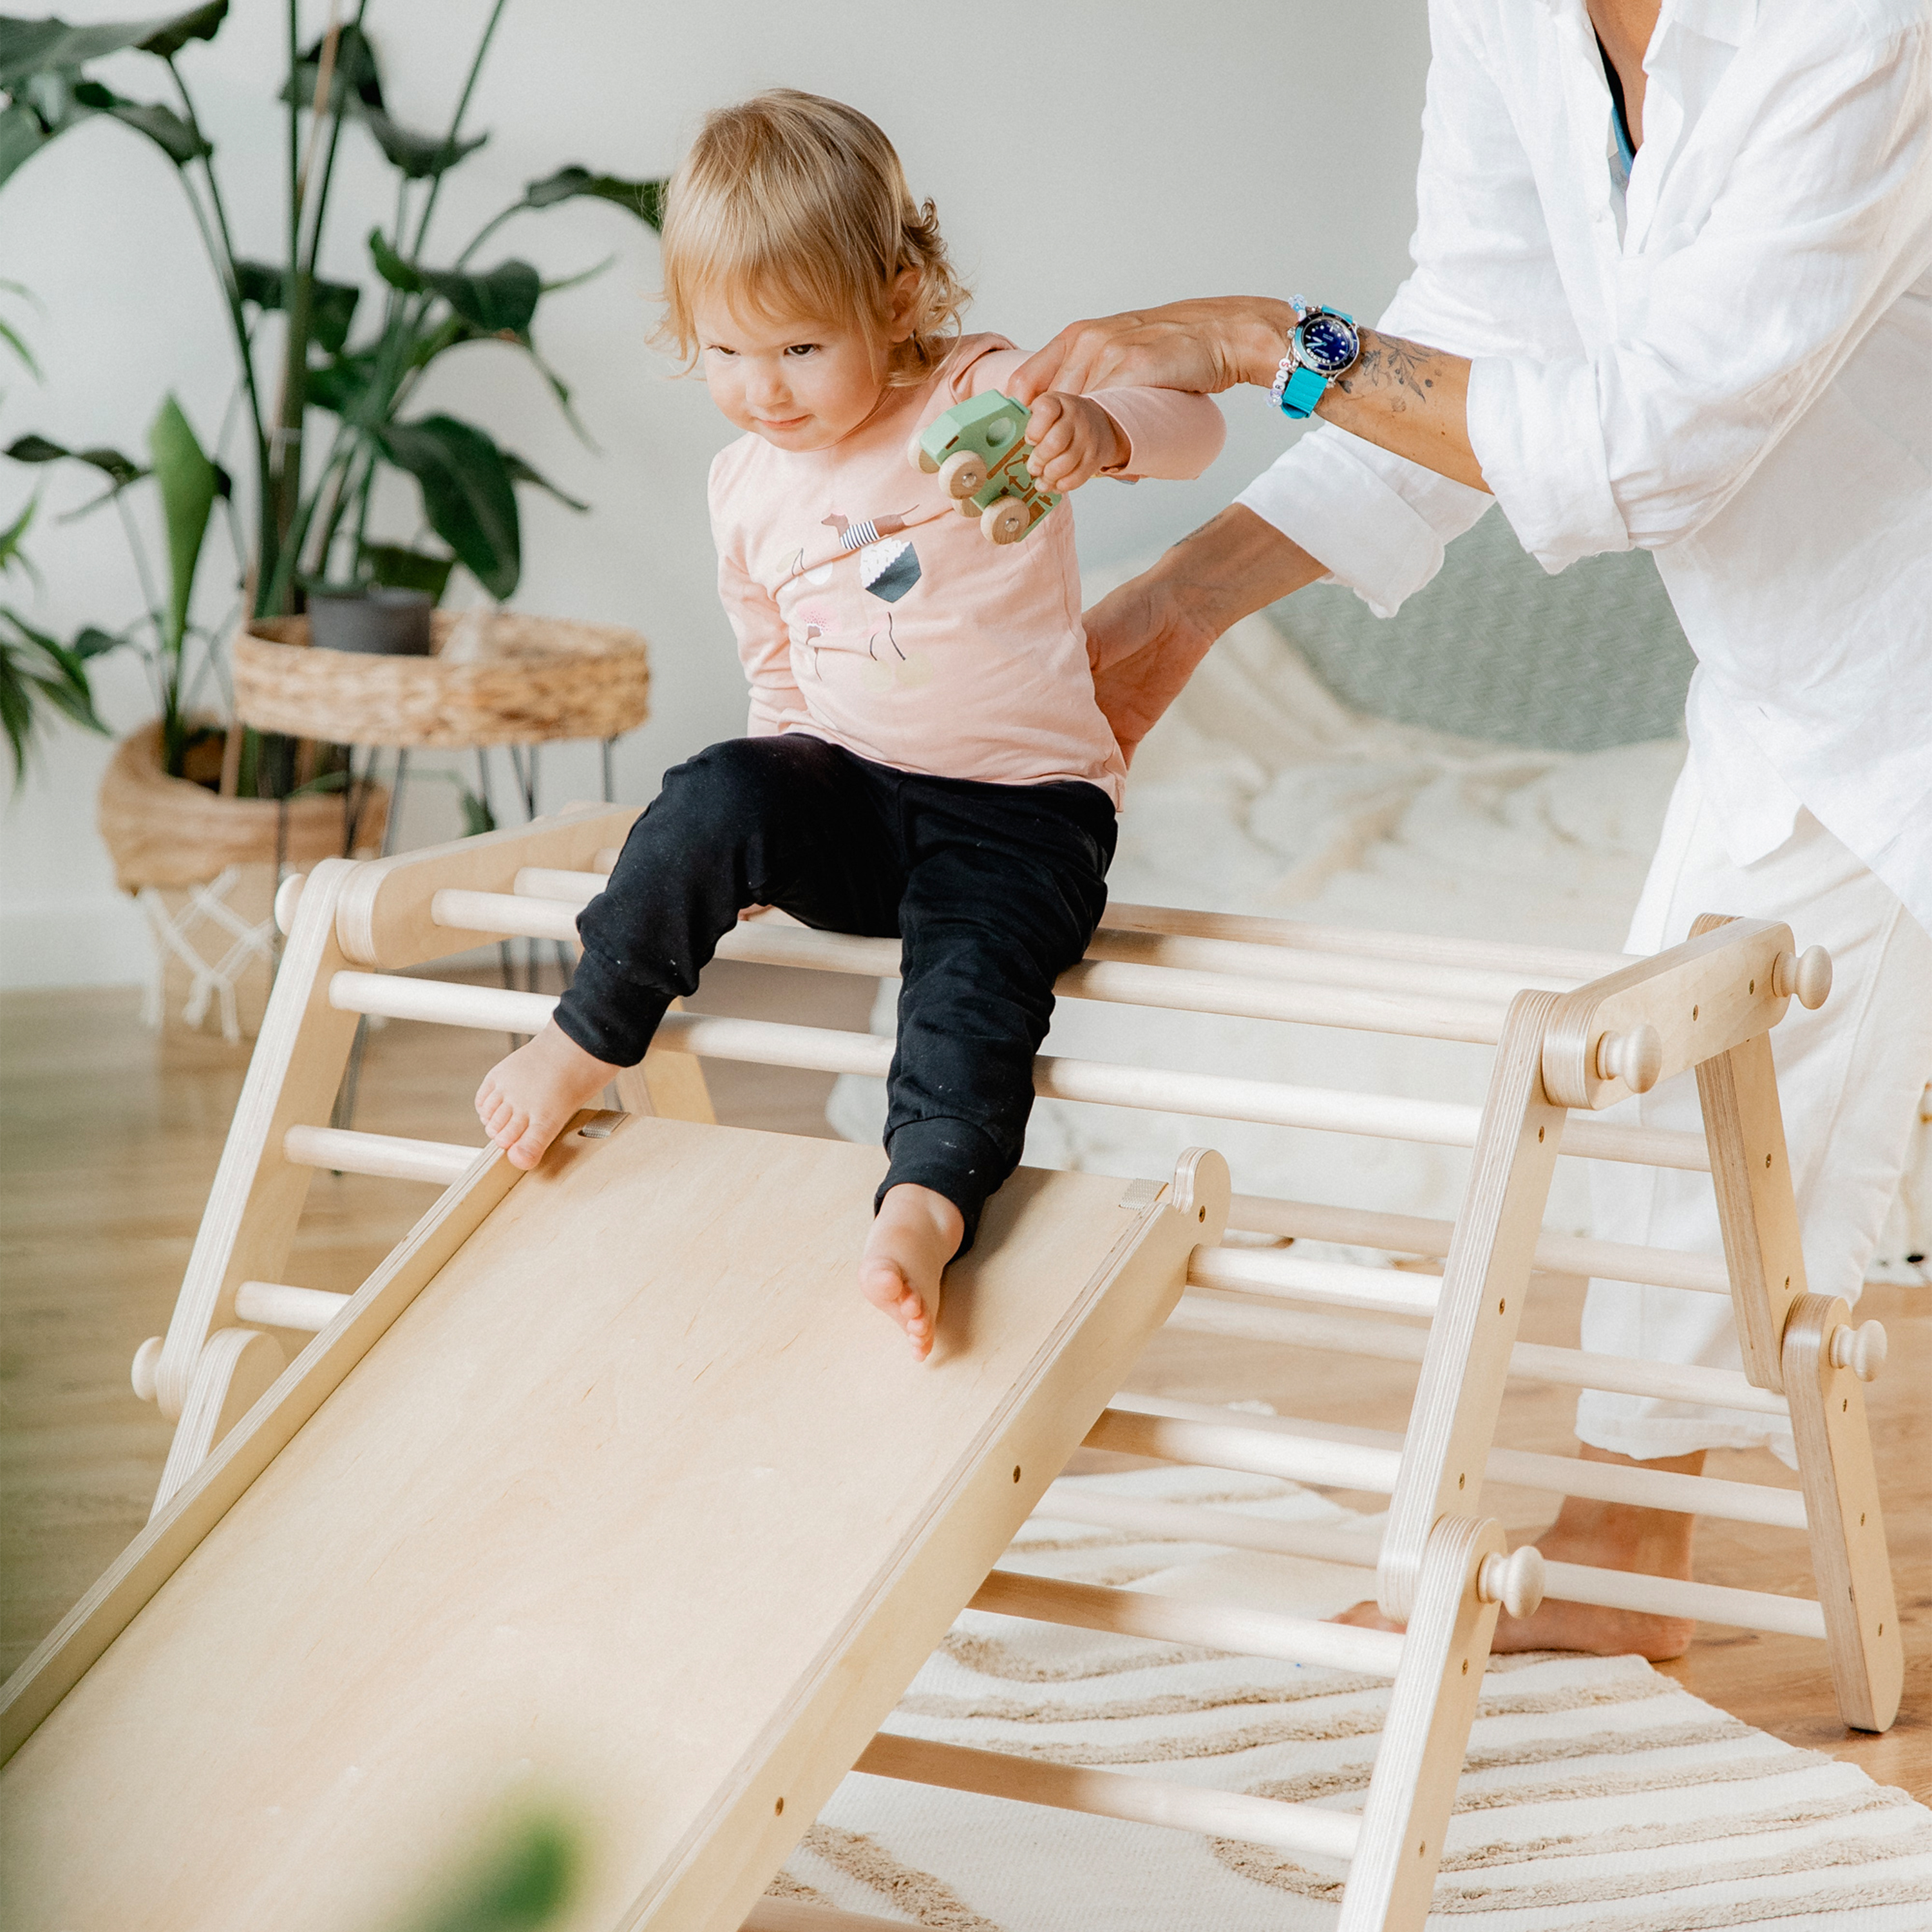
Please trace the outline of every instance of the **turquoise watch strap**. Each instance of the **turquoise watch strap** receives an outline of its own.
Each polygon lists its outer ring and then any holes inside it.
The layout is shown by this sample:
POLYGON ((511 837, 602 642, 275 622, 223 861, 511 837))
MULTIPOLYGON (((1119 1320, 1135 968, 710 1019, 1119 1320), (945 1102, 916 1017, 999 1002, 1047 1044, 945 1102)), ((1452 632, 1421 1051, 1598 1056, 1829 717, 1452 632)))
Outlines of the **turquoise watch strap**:
POLYGON ((1319 403, 1328 385, 1329 378, 1315 370, 1304 366, 1295 368, 1282 390, 1280 404, 1283 414, 1298 421, 1309 417, 1319 403))

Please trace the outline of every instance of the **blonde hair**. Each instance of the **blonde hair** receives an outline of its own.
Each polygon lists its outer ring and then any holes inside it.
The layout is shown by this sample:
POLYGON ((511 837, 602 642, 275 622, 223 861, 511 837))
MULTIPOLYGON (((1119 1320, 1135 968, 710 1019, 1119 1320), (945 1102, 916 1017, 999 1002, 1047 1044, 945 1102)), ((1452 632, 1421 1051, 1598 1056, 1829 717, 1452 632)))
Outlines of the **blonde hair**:
POLYGON ((662 233, 666 313, 654 338, 694 364, 700 349, 694 307, 710 292, 742 314, 805 316, 829 322, 854 314, 865 320, 884 352, 885 380, 898 387, 922 382, 956 341, 969 292, 955 273, 940 236, 934 202, 915 203, 895 149, 873 121, 850 106, 794 89, 774 89, 709 114, 668 187, 662 233), (908 341, 887 346, 894 281, 908 269, 916 276, 908 341))

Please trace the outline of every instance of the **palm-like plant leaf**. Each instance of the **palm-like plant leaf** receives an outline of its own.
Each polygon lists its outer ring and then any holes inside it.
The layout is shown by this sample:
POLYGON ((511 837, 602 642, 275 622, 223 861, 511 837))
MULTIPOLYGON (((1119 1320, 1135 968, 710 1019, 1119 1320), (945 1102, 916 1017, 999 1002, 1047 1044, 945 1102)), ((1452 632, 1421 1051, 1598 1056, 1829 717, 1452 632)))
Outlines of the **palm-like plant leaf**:
POLYGON ((466 140, 452 140, 443 135, 430 135, 405 128, 380 108, 363 107, 360 116, 389 162, 411 180, 431 178, 447 171, 483 145, 489 137, 486 133, 466 140))
POLYGON ((574 498, 554 484, 518 454, 506 450, 502 452, 506 466, 514 482, 528 484, 541 489, 570 509, 580 514, 587 513, 591 506, 588 502, 574 498))
POLYGON ((415 477, 421 490, 425 519, 472 574, 500 602, 513 594, 520 575, 520 520, 510 471, 495 442, 482 430, 446 416, 436 415, 410 423, 388 423, 374 430, 375 440, 389 462, 415 477))
MULTIPOLYGON (((0 729, 6 736, 14 764, 16 790, 24 779, 43 707, 48 707, 84 728, 106 736, 109 728, 95 711, 86 665, 87 658, 100 654, 100 650, 66 646, 29 625, 10 608, 0 606, 0 729)), ((119 640, 110 638, 105 648, 112 648, 119 640)), ((84 638, 106 634, 83 633, 84 638)))
POLYGON ((119 451, 104 446, 82 449, 73 449, 32 432, 16 440, 4 452, 9 459, 26 464, 39 465, 64 460, 76 460, 92 466, 108 476, 116 490, 124 488, 148 474, 147 470, 119 451))
POLYGON ((417 267, 414 272, 421 285, 442 296, 458 316, 478 331, 489 335, 520 334, 528 329, 543 288, 538 271, 528 262, 510 259, 482 273, 433 270, 417 267))
POLYGON ((149 430, 148 440, 154 476, 162 500, 170 568, 169 595, 164 646, 171 655, 178 653, 185 633, 195 573, 207 525, 218 492, 217 470, 202 448, 172 393, 165 400, 149 430))
MULTIPOLYGON (((359 106, 380 110, 384 105, 379 66, 373 46, 359 27, 352 22, 342 25, 339 32, 329 97, 324 112, 338 114, 359 106)), ((303 55, 293 76, 280 92, 280 100, 307 110, 313 106, 320 78, 320 62, 324 41, 320 38, 303 55)))
MULTIPOLYGON (((331 356, 339 354, 344 348, 361 291, 356 285, 328 282, 317 278, 310 282, 310 332, 311 340, 331 356)), ((239 298, 265 310, 280 310, 286 307, 286 277, 280 266, 238 259, 234 264, 239 298)))
POLYGON ((656 230, 662 228, 664 194, 668 182, 664 178, 630 179, 594 172, 574 164, 562 168, 548 177, 527 184, 522 206, 539 210, 574 198, 590 197, 604 200, 627 210, 656 230))
POLYGON ((0 90, 10 92, 33 74, 60 68, 76 69, 88 61, 132 48, 168 58, 191 40, 212 38, 226 15, 229 0, 208 0, 207 3, 172 15, 137 22, 72 26, 56 18, 32 19, 0 16, 0 90))

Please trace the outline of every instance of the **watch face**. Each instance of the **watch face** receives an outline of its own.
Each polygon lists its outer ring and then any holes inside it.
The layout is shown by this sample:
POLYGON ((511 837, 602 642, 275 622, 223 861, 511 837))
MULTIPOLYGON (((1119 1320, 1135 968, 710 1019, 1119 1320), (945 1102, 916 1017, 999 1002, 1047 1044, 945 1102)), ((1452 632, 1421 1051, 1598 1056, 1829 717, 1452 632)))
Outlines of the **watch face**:
POLYGON ((1310 315, 1300 325, 1297 332, 1304 362, 1324 375, 1332 376, 1344 372, 1353 364, 1360 350, 1359 337, 1354 326, 1340 316, 1322 310, 1310 315))

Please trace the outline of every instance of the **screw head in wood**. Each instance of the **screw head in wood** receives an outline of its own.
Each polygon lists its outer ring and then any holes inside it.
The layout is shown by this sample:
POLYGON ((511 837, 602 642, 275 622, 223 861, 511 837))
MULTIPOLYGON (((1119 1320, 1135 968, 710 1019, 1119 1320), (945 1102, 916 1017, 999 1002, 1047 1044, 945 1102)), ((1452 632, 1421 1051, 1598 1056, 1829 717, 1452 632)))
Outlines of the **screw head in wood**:
POLYGON ((1842 1324, 1833 1331, 1829 1357, 1834 1367, 1850 1369, 1861 1382, 1873 1382, 1886 1360, 1888 1348, 1888 1336, 1882 1324, 1873 1319, 1856 1328, 1842 1324))
POLYGON ((1789 952, 1780 954, 1774 966, 1773 989, 1780 997, 1796 997, 1802 1006, 1811 1011, 1821 1006, 1828 996, 1832 985, 1833 968, 1830 954, 1822 946, 1813 946, 1800 955, 1789 952))
POLYGON ((1598 1041, 1595 1055, 1596 1069, 1600 1078, 1622 1080, 1634 1093, 1648 1092, 1656 1084, 1663 1065, 1663 1044, 1656 1028, 1642 1022, 1627 1034, 1605 1033, 1598 1041))

